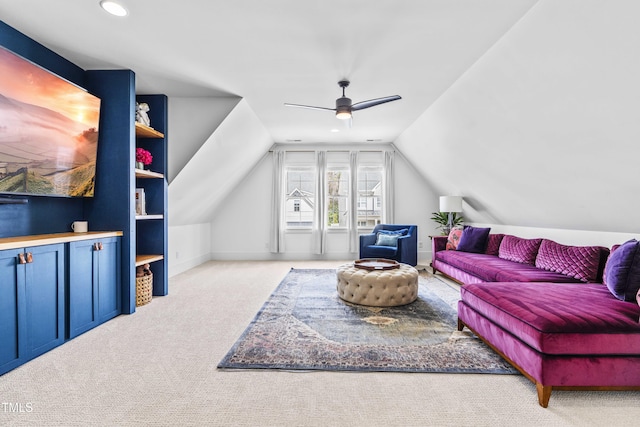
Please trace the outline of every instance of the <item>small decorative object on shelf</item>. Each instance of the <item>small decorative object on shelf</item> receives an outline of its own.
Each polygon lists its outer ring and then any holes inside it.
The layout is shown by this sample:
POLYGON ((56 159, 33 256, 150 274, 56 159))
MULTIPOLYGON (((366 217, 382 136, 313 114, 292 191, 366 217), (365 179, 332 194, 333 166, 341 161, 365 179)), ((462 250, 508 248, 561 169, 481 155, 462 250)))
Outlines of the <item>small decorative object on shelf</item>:
POLYGON ((135 205, 136 215, 146 215, 146 204, 144 188, 136 188, 135 193, 135 205))
POLYGON ((150 269, 150 264, 144 264, 136 268, 136 306, 141 306, 151 302, 152 298, 152 293, 153 275, 150 269))
POLYGON ((150 120, 148 114, 149 109, 150 111, 149 105, 146 103, 136 103, 136 111, 135 118, 136 122, 143 124, 150 127, 150 120))
POLYGON ((153 158, 150 152, 142 148, 136 148, 136 168, 139 169, 144 169, 144 166, 150 165, 152 162, 153 158))

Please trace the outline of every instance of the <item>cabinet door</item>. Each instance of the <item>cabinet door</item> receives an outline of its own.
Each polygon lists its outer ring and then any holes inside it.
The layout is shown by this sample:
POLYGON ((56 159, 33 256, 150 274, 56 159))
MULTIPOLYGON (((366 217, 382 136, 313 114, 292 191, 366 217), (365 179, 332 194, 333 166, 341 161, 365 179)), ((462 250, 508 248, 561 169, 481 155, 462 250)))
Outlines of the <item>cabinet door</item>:
POLYGON ((98 251, 94 251, 94 240, 69 242, 69 278, 68 337, 73 338, 94 327, 98 324, 98 251))
POLYGON ((109 238, 100 240, 102 244, 102 249, 97 252, 99 260, 98 271, 98 308, 99 323, 101 323, 114 317, 121 313, 121 296, 120 265, 121 255, 120 238, 109 238))
POLYGON ((30 359, 50 350, 64 342, 65 282, 64 244, 55 244, 24 249, 27 254, 32 253, 32 262, 25 264, 26 335, 27 339, 27 357, 30 359))
POLYGON ((0 375, 18 366, 26 361, 26 343, 24 321, 25 323, 25 297, 24 292, 25 270, 24 266, 17 263, 18 254, 24 253, 22 249, 0 251, 0 375))

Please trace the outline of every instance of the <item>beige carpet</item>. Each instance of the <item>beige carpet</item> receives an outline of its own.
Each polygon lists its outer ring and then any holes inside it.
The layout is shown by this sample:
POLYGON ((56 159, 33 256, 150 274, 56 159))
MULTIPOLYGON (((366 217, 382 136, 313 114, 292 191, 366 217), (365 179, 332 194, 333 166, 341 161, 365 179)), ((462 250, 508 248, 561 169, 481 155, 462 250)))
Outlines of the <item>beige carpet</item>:
POLYGON ((640 392, 580 392, 554 391, 548 409, 538 407, 535 387, 523 377, 514 375, 460 374, 354 373, 341 372, 221 371, 216 366, 290 268, 333 268, 340 262, 211 262, 170 279, 170 296, 155 299, 132 316, 121 316, 0 377, 0 425, 121 426, 147 425, 170 426, 565 426, 636 426, 640 417, 640 392), (18 404, 24 410, 20 413, 11 412, 18 404))

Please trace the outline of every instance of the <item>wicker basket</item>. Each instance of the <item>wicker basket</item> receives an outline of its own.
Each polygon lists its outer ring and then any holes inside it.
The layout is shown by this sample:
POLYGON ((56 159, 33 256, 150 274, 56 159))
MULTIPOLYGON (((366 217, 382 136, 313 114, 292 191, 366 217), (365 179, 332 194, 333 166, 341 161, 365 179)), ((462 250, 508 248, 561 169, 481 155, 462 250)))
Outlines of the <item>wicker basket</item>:
POLYGON ((151 302, 152 298, 153 278, 153 274, 149 274, 141 277, 136 277, 136 305, 137 307, 145 305, 151 302))

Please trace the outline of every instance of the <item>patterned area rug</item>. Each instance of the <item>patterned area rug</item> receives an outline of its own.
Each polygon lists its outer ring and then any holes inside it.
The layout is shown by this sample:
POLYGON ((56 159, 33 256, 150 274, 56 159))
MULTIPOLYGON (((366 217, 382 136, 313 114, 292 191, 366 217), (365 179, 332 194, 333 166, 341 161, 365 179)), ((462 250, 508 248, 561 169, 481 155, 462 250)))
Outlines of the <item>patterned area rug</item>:
POLYGON ((292 269, 277 288, 236 343, 219 364, 218 368, 251 369, 326 370, 512 374, 518 372, 466 329, 458 333, 456 306, 460 292, 426 272, 420 273, 418 300, 405 306, 384 308, 362 306, 345 302, 336 295, 336 270, 306 269, 292 269))

